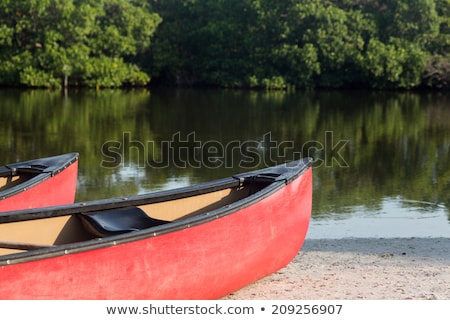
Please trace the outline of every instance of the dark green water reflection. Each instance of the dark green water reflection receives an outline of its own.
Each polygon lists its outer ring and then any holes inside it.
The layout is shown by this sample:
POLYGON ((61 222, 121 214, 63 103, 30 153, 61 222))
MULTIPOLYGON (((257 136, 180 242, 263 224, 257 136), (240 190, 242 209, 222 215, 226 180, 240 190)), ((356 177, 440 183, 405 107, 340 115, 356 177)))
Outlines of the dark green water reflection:
MULTIPOLYGON (((413 235, 435 230, 450 235, 450 175, 450 95, 434 93, 394 93, 341 91, 282 93, 180 90, 176 91, 70 91, 66 96, 60 92, 2 90, 0 94, 0 161, 6 163, 75 151, 80 152, 80 162, 77 201, 142 193, 152 190, 166 189, 219 178, 251 168, 262 167, 308 155, 315 158, 313 211, 314 221, 324 224, 333 220, 335 226, 344 221, 361 221, 361 225, 344 226, 347 237, 378 228, 393 228, 405 235, 413 235)), ((337 232, 330 226, 329 233, 337 232)))

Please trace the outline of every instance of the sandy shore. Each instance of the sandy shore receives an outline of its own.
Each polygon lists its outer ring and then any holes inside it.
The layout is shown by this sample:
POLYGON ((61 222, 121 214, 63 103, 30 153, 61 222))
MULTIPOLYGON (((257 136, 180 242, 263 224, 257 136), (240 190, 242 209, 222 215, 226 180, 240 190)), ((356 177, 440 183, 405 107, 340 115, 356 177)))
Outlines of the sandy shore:
POLYGON ((340 300, 361 299, 387 299, 391 300, 406 299, 450 299, 450 238, 404 238, 378 239, 346 238, 344 239, 306 239, 303 248, 288 266, 277 272, 222 299, 313 300, 336 299, 340 300))

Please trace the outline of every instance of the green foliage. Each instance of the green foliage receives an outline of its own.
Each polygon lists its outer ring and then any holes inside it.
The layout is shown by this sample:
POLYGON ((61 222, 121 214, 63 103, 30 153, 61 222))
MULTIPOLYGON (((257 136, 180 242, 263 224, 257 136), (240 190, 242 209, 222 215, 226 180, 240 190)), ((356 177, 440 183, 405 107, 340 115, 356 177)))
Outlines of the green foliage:
POLYGON ((89 59, 88 63, 84 67, 84 71, 82 79, 83 83, 90 87, 119 87, 124 84, 127 84, 133 86, 141 86, 146 84, 150 80, 147 74, 143 73, 137 66, 129 63, 125 63, 122 58, 116 58, 102 57, 100 58, 95 58, 89 59))
POLYGON ((296 86, 303 87, 311 87, 314 85, 313 80, 313 76, 320 74, 320 64, 318 60, 318 51, 315 46, 310 43, 306 43, 302 48, 298 47, 298 45, 290 45, 286 44, 281 46, 279 49, 275 49, 274 52, 275 59, 278 67, 277 69, 285 75, 289 83, 296 86))
POLYGON ((157 31, 152 52, 152 74, 161 82, 179 85, 212 85, 226 87, 242 87, 274 89, 318 87, 414 88, 424 84, 424 72, 433 51, 439 52, 440 56, 446 57, 450 47, 450 26, 449 21, 450 5, 448 0, 385 0, 381 1, 361 0, 289 0, 281 1, 259 0, 231 0, 227 1, 207 0, 177 0, 165 1, 149 0, 155 10, 163 17, 164 21, 157 31))
POLYGON ((0 84, 17 85, 36 87, 61 87, 63 77, 69 78, 71 85, 117 87, 126 84, 143 85, 149 82, 149 77, 141 71, 137 65, 129 62, 135 56, 149 47, 151 38, 161 20, 157 14, 152 13, 138 1, 116 0, 105 1, 79 0, 43 0, 29 1, 0 1, 0 60, 3 64, 0 68, 0 84))
POLYGON ((152 83, 182 86, 209 86, 274 89, 325 87, 415 88, 420 86, 447 87, 445 72, 450 60, 450 0, 285 0, 281 1, 263 0, 37 0, 17 1, 2 0, 0 6, 0 84, 35 86, 60 86, 64 77, 72 85, 102 87, 129 85, 147 85, 152 77, 152 83))
POLYGON ((436 8, 435 0, 384 0, 382 5, 377 11, 377 18, 379 26, 380 38, 385 41, 392 37, 399 38, 413 42, 425 43, 436 36, 439 31, 439 17, 436 8))
POLYGON ((287 88, 287 85, 283 77, 279 76, 273 76, 272 78, 268 79, 267 78, 263 79, 262 80, 262 85, 265 89, 270 90, 278 90, 287 88))
POLYGON ((375 31, 374 25, 364 14, 359 11, 349 11, 333 6, 325 5, 321 0, 311 0, 306 4, 300 3, 295 6, 295 21, 298 21, 295 31, 295 41, 313 45, 317 50, 318 60, 320 64, 321 75, 318 79, 319 86, 330 87, 339 87, 351 83, 359 81, 357 76, 358 68, 363 58, 365 42, 369 35, 373 35, 375 31), (347 72, 350 70, 356 71, 351 75, 347 72))
POLYGON ((56 78, 49 72, 45 72, 42 70, 36 69, 31 66, 24 68, 20 73, 20 81, 22 84, 26 84, 33 87, 46 87, 50 86, 51 87, 60 86, 60 84, 56 78))
POLYGON ((393 39, 387 44, 375 39, 370 39, 365 57, 366 75, 372 79, 371 86, 381 88, 411 88, 419 85, 428 59, 428 54, 410 42, 393 39))

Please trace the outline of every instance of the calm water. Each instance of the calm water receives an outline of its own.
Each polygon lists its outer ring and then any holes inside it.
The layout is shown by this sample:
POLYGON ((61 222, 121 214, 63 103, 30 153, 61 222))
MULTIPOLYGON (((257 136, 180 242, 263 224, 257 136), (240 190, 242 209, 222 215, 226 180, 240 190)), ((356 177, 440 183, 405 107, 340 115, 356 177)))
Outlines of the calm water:
POLYGON ((2 90, 0 94, 0 160, 2 164, 75 151, 80 153, 77 201, 120 196, 183 186, 224 177, 236 173, 307 156, 314 157, 313 219, 308 237, 313 238, 368 237, 421 237, 450 236, 450 95, 431 93, 396 93, 332 91, 280 93, 195 90, 151 91, 70 91, 66 96, 60 92, 2 90))

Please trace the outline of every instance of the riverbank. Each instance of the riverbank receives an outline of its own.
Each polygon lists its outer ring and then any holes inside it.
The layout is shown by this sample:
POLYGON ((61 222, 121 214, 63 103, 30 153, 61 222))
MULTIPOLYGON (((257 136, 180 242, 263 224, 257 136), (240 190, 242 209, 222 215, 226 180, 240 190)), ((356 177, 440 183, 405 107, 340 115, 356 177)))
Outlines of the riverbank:
POLYGON ((374 300, 385 299, 389 300, 410 299, 434 299, 445 300, 450 299, 450 238, 387 238, 383 239, 367 238, 345 238, 343 239, 306 239, 303 248, 289 265, 277 272, 265 278, 223 298, 227 300, 233 299, 252 300, 324 300, 333 299, 342 300, 365 299, 374 300))

